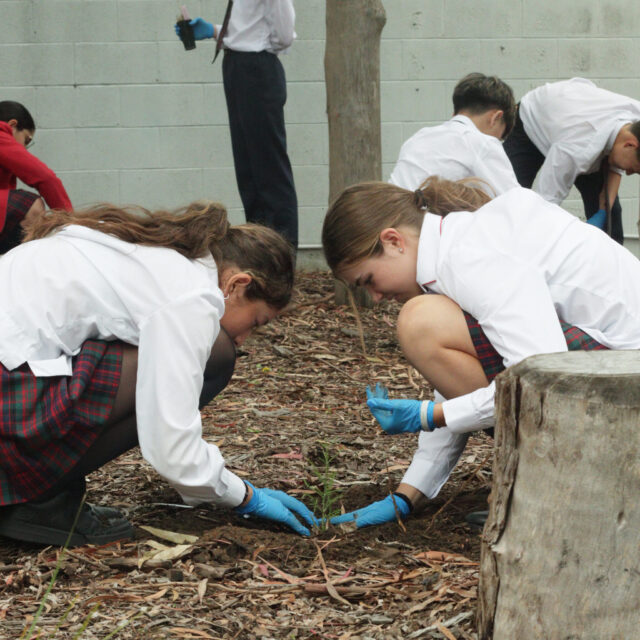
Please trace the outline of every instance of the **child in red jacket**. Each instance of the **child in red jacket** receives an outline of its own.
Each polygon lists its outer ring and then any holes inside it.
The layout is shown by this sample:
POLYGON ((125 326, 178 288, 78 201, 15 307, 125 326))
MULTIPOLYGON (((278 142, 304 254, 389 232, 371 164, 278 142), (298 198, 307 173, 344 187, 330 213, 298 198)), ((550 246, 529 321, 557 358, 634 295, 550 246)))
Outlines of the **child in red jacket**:
POLYGON ((4 253, 20 243, 24 226, 44 213, 45 208, 41 196, 49 208, 71 210, 72 205, 61 181, 50 168, 26 150, 35 136, 35 123, 30 113, 22 104, 11 101, 0 101, 0 253, 4 253), (16 178, 36 189, 40 195, 33 192, 16 188, 16 178))

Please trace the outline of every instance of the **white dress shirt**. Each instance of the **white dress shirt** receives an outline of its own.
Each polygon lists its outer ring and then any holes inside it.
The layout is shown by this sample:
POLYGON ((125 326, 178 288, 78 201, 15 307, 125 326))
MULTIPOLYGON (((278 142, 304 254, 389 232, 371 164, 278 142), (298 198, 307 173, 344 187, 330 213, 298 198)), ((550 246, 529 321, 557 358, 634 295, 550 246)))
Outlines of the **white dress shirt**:
MULTIPOLYGON (((568 351, 558 317, 581 328, 599 342, 613 349, 640 349, 640 261, 627 250, 594 227, 582 222, 556 205, 547 202, 531 190, 516 188, 491 201, 475 212, 456 212, 444 217, 426 213, 419 241, 417 281, 425 291, 447 295, 478 320, 491 343, 509 367, 534 354, 568 351)), ((436 392, 435 400, 442 403, 447 426, 419 435, 419 447, 403 480, 430 498, 436 495, 450 474, 464 448, 470 431, 493 426, 495 384, 457 398, 446 400, 436 392)))
POLYGON ((488 184, 487 192, 493 197, 519 185, 512 166, 499 140, 478 130, 473 121, 464 115, 457 115, 448 121, 438 126, 422 128, 402 145, 397 163, 391 174, 389 182, 405 189, 415 190, 430 176, 436 175, 449 180, 457 180, 474 176, 480 178, 488 184))
POLYGON ((119 340, 138 347, 136 402, 137 431, 142 455, 190 504, 206 502, 232 506, 240 504, 246 491, 243 481, 227 469, 218 447, 202 440, 202 427, 198 404, 205 366, 220 328, 220 319, 224 313, 223 295, 218 286, 218 272, 212 257, 191 261, 173 250, 132 244, 82 226, 70 226, 52 236, 23 244, 0 258, 0 362, 10 370, 27 361, 35 376, 72 375, 71 360, 87 339, 119 340))
MULTIPOLYGON (((225 47, 235 51, 248 52, 256 52, 265 51, 276 54, 286 52, 291 46, 296 36, 294 29, 295 23, 295 12, 292 0, 234 0, 226 36, 223 41, 225 47)), ((216 34, 220 31, 221 25, 216 25, 216 34)))
MULTIPOLYGON (((426 213, 418 248, 417 282, 427 291, 444 294, 477 319, 491 343, 509 368, 530 355, 568 351, 559 318, 580 328, 606 347, 619 350, 640 348, 640 261, 627 250, 594 227, 585 223, 531 191, 518 187, 493 200, 475 212, 455 212, 443 218, 426 213)), ((493 384, 466 395, 445 401, 443 407, 447 428, 460 432, 493 426, 494 406, 494 388, 493 384)))
MULTIPOLYGON (((569 80, 546 84, 525 94, 520 103, 520 114, 526 134, 545 157, 534 189, 547 200, 559 204, 566 198, 578 175, 593 173, 599 170, 604 156, 608 155, 621 128, 626 124, 640 119, 640 101, 602 89, 589 80, 582 78, 573 78, 569 80)), ((610 169, 622 174, 622 170, 610 169)))

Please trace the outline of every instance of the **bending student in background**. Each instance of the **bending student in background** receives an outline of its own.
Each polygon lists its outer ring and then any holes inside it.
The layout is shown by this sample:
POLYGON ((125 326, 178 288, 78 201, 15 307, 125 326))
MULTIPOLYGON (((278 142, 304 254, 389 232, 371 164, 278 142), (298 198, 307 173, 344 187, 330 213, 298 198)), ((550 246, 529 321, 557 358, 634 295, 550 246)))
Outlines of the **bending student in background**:
POLYGON ((460 79, 453 92, 454 117, 440 125, 421 129, 403 144, 397 163, 391 174, 389 182, 403 188, 413 190, 417 188, 430 176, 438 176, 451 180, 457 180, 469 177, 479 177, 487 184, 489 195, 495 196, 519 185, 501 142, 509 133, 514 125, 516 109, 513 93, 510 87, 496 76, 489 77, 479 73, 472 73, 460 79))
MULTIPOLYGON (((295 518, 294 511, 310 525, 316 521, 304 504, 282 492, 256 488, 227 469, 218 447, 203 440, 200 409, 225 387, 234 369, 235 350, 256 327, 266 324, 290 301, 293 284, 293 253, 290 244, 273 230, 257 225, 229 226, 224 207, 208 202, 193 204, 178 212, 129 210, 103 205, 70 214, 54 210, 30 229, 27 241, 0 258, 0 491, 0 535, 57 546, 64 543, 82 499, 85 476, 138 443, 143 456, 188 504, 210 503, 284 523, 302 535, 310 531, 295 518)), ((102 543, 132 536, 132 526, 114 509, 85 505, 70 544, 102 543)))
POLYGON ((573 185, 580 191, 587 222, 606 231, 619 243, 623 242, 622 211, 618 196, 618 191, 622 175, 640 174, 640 101, 599 88, 592 81, 582 78, 573 78, 569 80, 546 84, 525 94, 520 103, 515 128, 505 142, 504 147, 520 184, 530 188, 539 172, 535 190, 547 200, 559 204, 565 199, 573 185))
MULTIPOLYGON (((404 517, 438 493, 459 458, 470 432, 494 426, 494 376, 501 370, 535 354, 581 349, 640 349, 640 261, 606 235, 528 189, 516 188, 492 200, 466 181, 452 182, 433 178, 415 192, 384 183, 365 183, 347 188, 332 204, 323 223, 324 256, 335 275, 350 284, 367 287, 375 301, 390 297, 405 303, 398 317, 397 335, 406 358, 437 391, 434 401, 370 398, 367 405, 387 433, 420 432, 419 448, 396 493, 395 503, 404 517), (625 278, 613 278, 610 274, 625 274, 625 278)), ((383 523, 397 518, 392 495, 380 501, 331 521, 357 520, 358 526, 383 523)))
POLYGON ((228 24, 214 25, 198 17, 191 22, 196 40, 215 38, 224 49, 223 68, 223 81, 228 113, 236 178, 247 221, 266 225, 280 232, 297 248, 298 242, 298 206, 292 170, 287 150, 284 108, 287 96, 286 79, 284 69, 278 56, 289 51, 295 38, 295 12, 292 0, 237 0, 227 6, 228 24))
POLYGON ((36 127, 32 116, 22 104, 11 101, 0 101, 0 253, 4 253, 21 243, 24 228, 43 214, 45 210, 41 195, 49 208, 71 210, 72 205, 62 183, 52 170, 34 156, 27 150, 34 138, 36 127), (16 188, 16 178, 36 189, 40 195, 33 192, 16 188))

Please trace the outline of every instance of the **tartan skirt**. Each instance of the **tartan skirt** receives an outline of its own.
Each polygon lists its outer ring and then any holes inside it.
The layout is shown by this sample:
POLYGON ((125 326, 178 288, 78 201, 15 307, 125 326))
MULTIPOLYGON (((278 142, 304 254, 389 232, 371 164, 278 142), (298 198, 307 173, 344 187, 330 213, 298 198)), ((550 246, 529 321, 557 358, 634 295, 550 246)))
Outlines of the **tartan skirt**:
MULTIPOLYGON (((487 378, 491 382, 497 374, 505 369, 502 358, 489 341, 477 320, 467 312, 463 312, 468 326, 471 338, 479 360, 487 378)), ((606 346, 599 343, 582 330, 562 321, 561 324, 569 351, 580 350, 609 350, 606 346)))
POLYGON ((72 376, 35 377, 26 363, 10 372, 0 363, 0 506, 27 502, 35 499, 53 486, 75 466, 100 434, 110 415, 119 385, 123 351, 121 343, 87 339, 78 355, 73 358, 73 372, 72 376))
POLYGON ((16 189, 9 192, 5 222, 4 226, 0 231, 0 253, 5 253, 19 244, 22 240, 22 230, 21 223, 33 204, 40 196, 36 193, 20 189, 16 189))

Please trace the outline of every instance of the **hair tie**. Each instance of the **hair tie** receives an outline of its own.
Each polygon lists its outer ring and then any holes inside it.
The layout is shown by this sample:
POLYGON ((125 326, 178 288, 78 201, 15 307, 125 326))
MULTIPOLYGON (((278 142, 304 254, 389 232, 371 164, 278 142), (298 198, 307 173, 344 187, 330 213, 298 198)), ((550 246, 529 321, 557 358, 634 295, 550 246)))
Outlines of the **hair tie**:
POLYGON ((421 188, 419 188, 414 191, 414 202, 418 208, 423 209, 427 207, 428 203, 426 198, 421 188))

